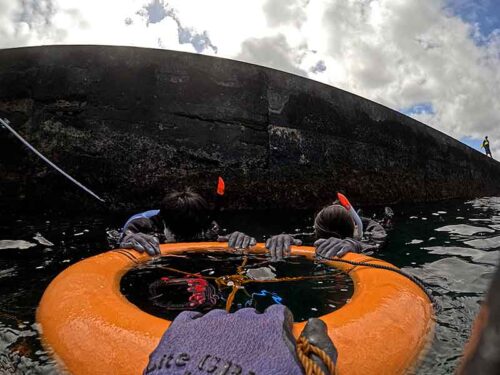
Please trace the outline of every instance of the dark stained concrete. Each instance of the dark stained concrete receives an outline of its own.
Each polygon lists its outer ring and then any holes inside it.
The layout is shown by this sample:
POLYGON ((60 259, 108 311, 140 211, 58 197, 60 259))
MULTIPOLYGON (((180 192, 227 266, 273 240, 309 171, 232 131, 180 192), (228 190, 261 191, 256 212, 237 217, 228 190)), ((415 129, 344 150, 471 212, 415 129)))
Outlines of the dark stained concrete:
MULTIPOLYGON (((212 198, 218 174, 226 179, 226 208, 314 208, 333 200, 336 191, 344 191, 356 204, 428 201, 499 194, 500 188, 500 164, 440 132, 392 110, 347 92, 293 75, 235 61, 170 51, 122 47, 94 46, 52 46, 0 50, 0 116, 9 118, 13 127, 50 159, 99 194, 110 200, 114 208, 153 207, 164 191, 190 185, 212 198)), ((96 207, 93 201, 33 155, 5 130, 0 130, 0 207, 39 208, 92 209, 96 207)))

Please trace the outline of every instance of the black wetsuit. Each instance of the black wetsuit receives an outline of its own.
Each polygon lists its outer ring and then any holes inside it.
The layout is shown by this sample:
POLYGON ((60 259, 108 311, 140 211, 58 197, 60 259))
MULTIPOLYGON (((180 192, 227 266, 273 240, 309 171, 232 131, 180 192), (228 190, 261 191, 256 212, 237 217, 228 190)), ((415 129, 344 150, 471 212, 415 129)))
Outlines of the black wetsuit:
MULTIPOLYGON (((385 244, 387 236, 387 233, 385 229, 381 224, 374 220, 364 217, 360 217, 363 225, 363 239, 359 242, 361 246, 361 252, 365 254, 371 255, 379 248, 385 244)), ((315 233, 301 233, 293 235, 293 237, 301 239, 305 245, 311 245, 318 239, 315 235, 315 233)))
POLYGON ((363 236, 366 243, 374 243, 379 245, 383 245, 386 241, 387 235, 386 229, 378 222, 374 220, 367 218, 363 217, 361 218, 363 225, 364 231, 363 236))
POLYGON ((168 228, 160 215, 158 214, 148 217, 143 216, 129 219, 125 225, 122 232, 122 237, 127 234, 134 233, 141 233, 156 236, 161 243, 169 243, 185 241, 213 241, 217 240, 220 227, 216 222, 212 221, 209 228, 188 236, 182 236, 174 233, 168 228))

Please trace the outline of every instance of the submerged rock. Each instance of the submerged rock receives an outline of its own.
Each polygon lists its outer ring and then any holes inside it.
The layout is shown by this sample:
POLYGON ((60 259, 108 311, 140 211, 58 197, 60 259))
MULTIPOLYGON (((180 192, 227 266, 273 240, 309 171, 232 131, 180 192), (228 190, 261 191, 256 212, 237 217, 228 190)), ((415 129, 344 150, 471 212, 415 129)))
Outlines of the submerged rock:
POLYGON ((276 273, 275 273, 268 267, 261 267, 257 268, 253 268, 246 270, 246 274, 250 279, 255 280, 268 280, 275 279, 276 277, 276 273))
POLYGON ((36 233, 36 235, 32 238, 35 240, 41 245, 50 247, 54 246, 54 244, 42 236, 41 233, 36 233))

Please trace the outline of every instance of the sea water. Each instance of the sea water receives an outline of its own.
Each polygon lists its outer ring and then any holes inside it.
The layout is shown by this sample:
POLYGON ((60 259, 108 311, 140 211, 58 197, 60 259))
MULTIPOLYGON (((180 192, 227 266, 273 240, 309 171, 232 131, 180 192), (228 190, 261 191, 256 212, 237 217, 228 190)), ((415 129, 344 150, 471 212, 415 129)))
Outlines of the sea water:
MULTIPOLYGON (((381 249, 377 256, 424 280, 435 297, 438 307, 435 336, 429 350, 417 370, 416 374, 452 374, 458 363, 473 322, 499 259, 500 241, 500 198, 492 197, 466 201, 452 201, 421 205, 395 206, 394 229, 390 232, 387 245, 381 249)), ((0 219, 0 373, 37 374, 55 373, 52 361, 40 344, 39 328, 35 321, 36 308, 44 290, 56 275, 75 262, 110 249, 113 245, 112 237, 131 213, 85 217, 63 218, 59 215, 41 213, 37 216, 3 215, 0 219)), ((262 241, 268 234, 309 232, 314 212, 261 211, 257 212, 222 212, 218 221, 227 232, 238 230, 252 234, 262 241)), ((304 288, 318 288, 315 293, 326 293, 326 298, 341 304, 350 294, 349 280, 337 291, 330 284, 322 291, 319 284, 303 284, 304 288)), ((299 319, 320 314, 321 305, 317 300, 302 309, 292 308, 299 319)), ((269 290, 259 287, 257 294, 263 289, 288 300, 297 301, 304 292, 286 295, 284 290, 269 290)), ((381 215, 383 208, 363 207, 364 215, 381 215)), ((272 297, 259 302, 254 307, 261 308, 273 301, 272 297)), ((235 301, 243 306, 248 300, 243 297, 235 301)), ((309 273, 326 271, 310 269, 309 273)), ((344 281, 338 278, 338 287, 344 281)))
POLYGON ((142 310, 159 317, 172 320, 183 310, 191 310, 206 312, 212 309, 226 309, 231 312, 244 308, 250 307, 262 312, 272 304, 283 304, 289 308, 297 322, 324 315, 340 308, 351 298, 353 290, 353 280, 346 274, 321 262, 314 262, 302 256, 289 257, 286 262, 272 262, 264 255, 242 254, 231 252, 187 252, 182 255, 165 256, 145 263, 129 271, 121 280, 121 291, 128 299, 142 310), (194 294, 187 291, 186 280, 196 281, 199 277, 207 281, 209 290, 211 298, 197 306, 189 307, 189 298, 194 294), (167 282, 180 282, 180 285, 168 286, 167 282), (235 290, 234 301, 229 300, 229 296, 235 290), (238 275, 237 279, 230 278, 238 275))

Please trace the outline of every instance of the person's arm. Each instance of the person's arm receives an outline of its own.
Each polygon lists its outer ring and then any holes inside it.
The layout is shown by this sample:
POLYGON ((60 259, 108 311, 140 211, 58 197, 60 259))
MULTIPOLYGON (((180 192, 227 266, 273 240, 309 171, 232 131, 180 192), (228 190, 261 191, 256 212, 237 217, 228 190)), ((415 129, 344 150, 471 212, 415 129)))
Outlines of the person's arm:
POLYGON ((367 218, 362 218, 364 228, 364 232, 363 236, 369 242, 375 242, 375 244, 379 244, 385 242, 387 237, 387 233, 385 229, 381 224, 374 220, 367 218))
POLYGON ((291 246, 294 245, 298 246, 302 245, 302 240, 296 238, 292 235, 288 234, 280 234, 278 235, 274 235, 270 237, 266 240, 265 246, 269 253, 271 257, 271 262, 281 261, 290 256, 291 252, 291 246))
POLYGON ((376 247, 351 238, 347 238, 341 239, 335 237, 331 237, 327 239, 323 238, 317 240, 314 244, 316 248, 316 256, 319 258, 327 259, 335 257, 341 257, 350 252, 359 253, 366 253, 376 247))
POLYGON ((218 223, 216 221, 212 221, 210 224, 209 228, 205 231, 204 230, 203 235, 202 237, 204 241, 217 241, 220 236, 219 235, 220 231, 220 227, 218 223))
POLYGON ((362 253, 371 255, 380 248, 380 247, 385 241, 387 236, 387 232, 381 224, 374 220, 367 218, 362 218, 364 230, 363 237, 363 241, 356 240, 351 238, 339 239, 334 237, 327 239, 321 239, 315 242, 316 254, 322 257, 330 258, 334 256, 341 257, 349 252, 362 253))
POLYGON ((247 249, 251 247, 256 245, 257 242, 255 238, 242 232, 236 231, 224 236, 219 236, 217 239, 218 242, 228 242, 228 247, 235 249, 247 249))
POLYGON ((376 221, 368 218, 363 217, 361 218, 364 230, 363 237, 363 241, 361 241, 350 238, 341 239, 333 237, 326 239, 319 239, 313 244, 316 248, 316 255, 320 258, 324 258, 341 257, 350 252, 358 253, 362 253, 370 255, 377 251, 385 241, 387 236, 387 233, 384 227, 376 221))
POLYGON ((121 248, 133 249, 140 252, 146 251, 149 255, 156 255, 160 254, 159 244, 160 242, 158 238, 154 234, 154 227, 152 221, 148 218, 141 217, 129 221, 123 229, 120 245, 121 248))
POLYGON ((362 253, 370 255, 375 251, 379 249, 380 245, 384 243, 387 236, 386 231, 382 225, 375 221, 367 218, 362 218, 363 226, 364 227, 363 242, 352 238, 341 239, 333 237, 326 239, 319 239, 313 244, 316 248, 316 255, 321 258, 341 257, 350 252, 358 253, 362 253))
POLYGON ((152 234, 154 233, 153 224, 150 218, 140 217, 131 220, 124 226, 123 231, 123 236, 127 234, 138 234, 136 233, 152 234))

